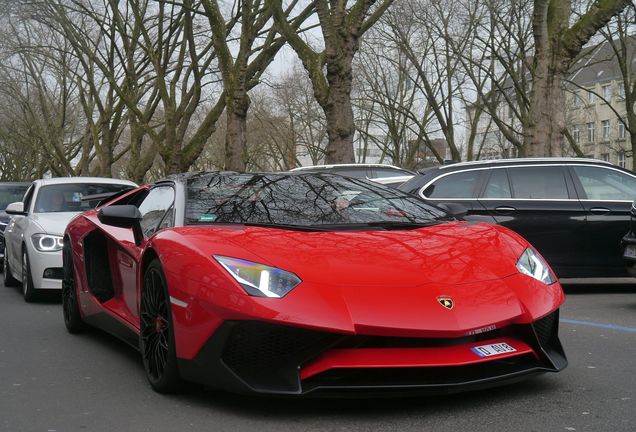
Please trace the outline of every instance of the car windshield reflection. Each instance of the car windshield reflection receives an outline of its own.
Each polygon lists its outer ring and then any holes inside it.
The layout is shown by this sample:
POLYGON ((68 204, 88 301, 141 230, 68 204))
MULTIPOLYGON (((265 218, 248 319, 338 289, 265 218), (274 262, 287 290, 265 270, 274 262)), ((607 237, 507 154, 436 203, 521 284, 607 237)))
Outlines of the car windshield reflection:
POLYGON ((396 227, 405 228, 429 225, 446 219, 447 215, 442 211, 400 191, 364 180, 348 178, 329 174, 257 174, 208 173, 189 178, 186 208, 186 224, 231 224, 260 225, 277 227, 325 229, 353 229, 359 227, 396 227))

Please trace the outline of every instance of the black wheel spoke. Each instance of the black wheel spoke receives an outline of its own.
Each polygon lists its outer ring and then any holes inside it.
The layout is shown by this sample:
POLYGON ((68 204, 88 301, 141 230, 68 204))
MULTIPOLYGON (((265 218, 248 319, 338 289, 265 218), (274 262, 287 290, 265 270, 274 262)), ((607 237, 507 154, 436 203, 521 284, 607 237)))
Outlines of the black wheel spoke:
POLYGON ((145 365, 152 380, 161 380, 167 365, 169 348, 169 311, 165 288, 161 277, 156 269, 150 269, 144 279, 144 285, 141 303, 140 320, 140 334, 142 346, 142 352, 145 365))

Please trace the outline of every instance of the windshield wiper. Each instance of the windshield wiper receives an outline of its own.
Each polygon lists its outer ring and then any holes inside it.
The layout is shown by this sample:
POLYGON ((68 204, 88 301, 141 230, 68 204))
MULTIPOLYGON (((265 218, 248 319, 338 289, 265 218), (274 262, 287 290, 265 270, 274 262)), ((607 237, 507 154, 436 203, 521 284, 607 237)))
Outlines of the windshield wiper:
POLYGON ((378 228, 386 230, 415 229, 436 225, 444 222, 435 220, 434 220, 435 221, 421 222, 399 221, 378 221, 354 223, 330 224, 326 224, 312 225, 311 227, 321 228, 325 230, 341 231, 344 230, 362 230, 370 228, 378 228))
POLYGON ((308 226, 300 225, 279 224, 273 223, 261 223, 239 222, 226 222, 204 221, 194 221, 189 224, 194 225, 217 225, 221 226, 225 225, 238 226, 257 227, 278 229, 285 230, 306 231, 310 232, 323 231, 331 231, 331 229, 326 228, 322 228, 319 226, 306 225, 308 226))
POLYGON ((330 229, 323 228, 319 225, 292 225, 286 224, 264 223, 238 223, 241 225, 255 227, 259 227, 279 229, 288 230, 307 231, 311 232, 320 231, 330 231, 330 229))

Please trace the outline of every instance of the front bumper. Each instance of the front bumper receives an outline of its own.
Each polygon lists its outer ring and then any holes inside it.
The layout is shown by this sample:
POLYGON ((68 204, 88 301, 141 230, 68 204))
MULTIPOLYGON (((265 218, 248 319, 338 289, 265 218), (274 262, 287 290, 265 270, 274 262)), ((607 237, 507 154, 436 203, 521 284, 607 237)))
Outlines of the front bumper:
POLYGON ((36 289, 61 289, 62 287, 61 271, 62 265, 62 251, 52 252, 40 252, 31 246, 28 251, 32 277, 33 285, 36 289), (44 277, 45 270, 48 270, 47 273, 52 273, 51 277, 44 277))
POLYGON ((481 388, 512 382, 543 372, 558 372, 567 366, 567 360, 558 337, 558 310, 530 325, 516 325, 476 335, 453 339, 443 338, 405 338, 338 334, 254 321, 230 321, 223 323, 193 359, 179 359, 179 370, 184 379, 234 392, 296 396, 369 396, 449 393, 481 388), (517 349, 515 353, 482 358, 469 351, 472 347, 497 342, 506 342, 517 349))

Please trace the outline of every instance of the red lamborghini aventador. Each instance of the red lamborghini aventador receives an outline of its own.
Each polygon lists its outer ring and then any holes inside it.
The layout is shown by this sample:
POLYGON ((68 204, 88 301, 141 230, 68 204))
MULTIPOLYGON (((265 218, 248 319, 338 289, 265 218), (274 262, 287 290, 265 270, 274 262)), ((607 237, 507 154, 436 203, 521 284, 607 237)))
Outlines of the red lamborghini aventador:
POLYGON ((69 224, 64 237, 63 307, 65 324, 72 334, 89 325, 101 328, 140 350, 149 383, 158 392, 175 391, 183 379, 234 392, 295 395, 445 392, 511 382, 537 373, 562 370, 568 364, 558 337, 558 310, 565 297, 547 262, 521 237, 503 227, 455 220, 445 212, 403 192, 363 180, 349 179, 331 174, 286 173, 250 174, 212 172, 175 176, 112 198, 96 210, 80 214, 69 224))

